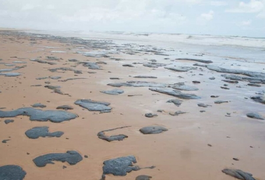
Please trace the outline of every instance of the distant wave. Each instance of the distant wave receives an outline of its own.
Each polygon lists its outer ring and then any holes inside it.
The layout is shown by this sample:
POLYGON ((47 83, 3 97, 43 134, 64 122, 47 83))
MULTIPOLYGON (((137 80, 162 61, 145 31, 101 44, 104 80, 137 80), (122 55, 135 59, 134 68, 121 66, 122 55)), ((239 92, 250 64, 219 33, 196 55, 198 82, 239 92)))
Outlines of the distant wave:
POLYGON ((189 44, 208 45, 214 45, 218 46, 222 45, 235 46, 242 46, 247 47, 264 48, 265 50, 265 38, 263 37, 258 38, 258 37, 235 36, 219 36, 206 34, 204 35, 195 35, 181 34, 175 33, 177 34, 170 33, 172 34, 154 33, 143 33, 123 32, 110 31, 108 32, 83 32, 83 34, 88 34, 101 35, 102 37, 106 37, 116 39, 125 38, 123 39, 137 38, 134 40, 144 40, 168 42, 177 42, 189 44))

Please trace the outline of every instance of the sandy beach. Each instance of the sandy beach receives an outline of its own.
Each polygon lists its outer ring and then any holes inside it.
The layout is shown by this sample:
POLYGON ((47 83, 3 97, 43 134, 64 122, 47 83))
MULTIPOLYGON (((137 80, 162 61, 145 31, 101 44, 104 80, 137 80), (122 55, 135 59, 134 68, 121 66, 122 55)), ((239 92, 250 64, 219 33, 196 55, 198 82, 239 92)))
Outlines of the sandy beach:
POLYGON ((264 129, 265 107, 264 90, 265 78, 264 61, 244 61, 240 58, 232 60, 222 61, 223 57, 217 57, 221 60, 210 59, 202 54, 189 58, 174 53, 183 49, 174 45, 175 49, 163 47, 158 48, 146 41, 141 44, 127 42, 118 44, 108 39, 73 38, 6 30, 0 30, 0 98, 0 135, 2 143, 0 143, 0 166, 11 165, 16 165, 22 168, 25 173, 24 180, 98 180, 102 179, 111 180, 133 180, 142 175, 152 176, 151 180, 214 180, 230 180, 235 179, 221 171, 225 169, 238 169, 253 174, 254 178, 261 180, 265 178, 264 168, 265 164, 265 133, 264 129), (127 171, 125 175, 116 175, 104 170, 104 161, 126 156, 134 156, 137 162, 132 166, 138 166, 127 171), (65 153, 73 150, 83 157, 73 164, 54 159, 50 159, 54 164, 48 163, 40 168, 33 160, 38 157, 52 153, 65 153), (48 127, 49 132, 64 132, 58 137, 43 137, 38 130, 34 134, 38 138, 31 138, 26 135, 27 131, 36 127, 48 127), (150 126, 155 126, 166 130, 153 134, 143 134, 139 129, 150 126), (102 131, 106 137, 118 135, 114 141, 99 138, 98 133, 102 131), (25 108, 16 115, 9 112, 20 108, 25 108), (56 108, 63 105, 68 105, 69 110, 56 108), (43 107, 31 107, 37 103, 42 103, 43 107), (79 102, 84 102, 85 106, 80 106, 79 102), (7 124, 4 120, 13 120, 7 124), (103 132, 114 128, 119 129, 103 132))

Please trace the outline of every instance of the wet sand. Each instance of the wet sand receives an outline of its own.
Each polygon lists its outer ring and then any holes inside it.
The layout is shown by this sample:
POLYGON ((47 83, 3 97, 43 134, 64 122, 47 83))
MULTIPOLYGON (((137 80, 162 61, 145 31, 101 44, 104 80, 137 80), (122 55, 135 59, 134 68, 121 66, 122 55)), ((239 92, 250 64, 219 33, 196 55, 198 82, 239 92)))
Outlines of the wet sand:
MULTIPOLYGON (((264 104, 253 101, 250 97, 264 89, 264 84, 260 83, 261 87, 246 86, 249 82, 241 81, 237 84, 226 83, 220 73, 201 67, 185 72, 177 72, 169 70, 163 67, 151 68, 137 63, 147 63, 154 58, 159 63, 171 64, 175 59, 164 60, 167 56, 159 55, 155 52, 140 51, 127 47, 120 53, 109 54, 104 57, 87 57, 82 53, 76 52, 87 52, 105 49, 118 49, 114 44, 103 42, 93 42, 93 45, 73 43, 72 41, 65 42, 57 37, 46 37, 8 31, 0 31, 0 48, 1 54, 0 69, 9 69, 25 65, 26 67, 11 71, 22 73, 16 77, 10 77, 0 76, 0 95, 1 99, 0 107, 5 107, 0 111, 9 111, 39 103, 46 105, 42 110, 56 110, 57 106, 66 105, 72 106, 73 110, 67 111, 79 115, 76 119, 59 123, 30 121, 28 116, 20 116, 0 119, 0 140, 11 139, 5 143, 0 143, 0 166, 9 165, 18 165, 27 173, 24 179, 29 180, 59 179, 100 180, 102 173, 103 161, 130 155, 136 156, 137 166, 144 167, 156 166, 154 169, 142 169, 138 171, 133 171, 124 176, 105 175, 107 180, 133 180, 139 175, 151 175, 153 180, 177 179, 188 180, 209 179, 228 180, 233 178, 221 172, 225 168, 239 169, 251 173, 258 179, 264 178, 265 155, 264 157, 265 142, 264 121, 249 118, 245 115, 250 112, 258 113, 265 118, 264 104), (171 84, 182 82, 199 89, 198 91, 181 91, 185 93, 195 94, 202 99, 182 99, 182 103, 179 107, 166 101, 178 98, 149 90, 149 87, 112 87, 106 84, 128 81, 144 81, 171 84), (55 153, 64 153, 70 149, 78 152, 83 156, 89 156, 75 165, 59 162, 42 167, 38 167, 34 164, 33 159, 44 154, 55 153), (107 113, 92 112, 73 103, 79 99, 88 99, 110 103, 111 112, 107 113), (37 139, 30 139, 24 134, 27 130, 40 126, 48 126, 50 132, 61 131, 65 133, 60 137, 41 137, 37 139), (113 135, 124 134, 129 136, 122 141, 116 141, 108 142, 98 138, 97 133, 101 131, 129 125, 130 127, 107 132, 106 135, 113 135), (143 127, 156 125, 164 127, 169 130, 159 134, 144 135, 138 130, 143 127), (70 62, 69 59, 75 59, 81 62, 99 62, 100 69, 90 69, 77 62, 70 62), (72 71, 59 72, 51 72, 49 69, 62 67, 82 71, 82 74, 77 74, 72 71), (122 89, 125 93, 118 95, 110 95, 99 92, 113 89, 122 89), (47 85, 60 86, 60 90, 66 95, 59 94, 50 89, 43 87, 47 85), (138 75, 156 76, 156 79, 145 79, 133 78, 138 75), (52 65, 35 62, 30 59, 37 59, 57 63, 52 65), (188 112, 174 117, 169 114, 178 111, 188 112), (60 79, 47 78, 39 81, 35 78, 60 76, 60 79), (145 113, 153 113, 158 115, 152 118, 145 117, 145 113), (214 104, 215 100, 224 100, 230 102, 221 104, 214 104), (198 107, 198 103, 212 105, 206 108, 198 107), (4 124, 5 119, 13 119, 14 123, 4 124), (47 56, 59 58, 59 60, 47 60, 47 56), (228 84, 229 90, 220 88, 224 84, 228 84), (68 78, 84 78, 61 82, 68 78), (123 64, 130 64, 135 67, 124 67, 123 64), (201 84, 193 84, 196 79, 201 84), (210 98, 216 94, 219 98, 210 98), (21 61, 25 63, 17 63, 13 61, 21 61), (14 66, 6 66, 6 64, 14 64, 14 66), (209 77, 216 77, 210 81, 209 77), (114 77, 120 80, 109 79, 114 77), (232 159, 238 158, 239 162, 232 159), (42 85, 35 87, 31 85, 42 85)), ((193 61, 178 61, 181 66, 195 67, 193 61)))

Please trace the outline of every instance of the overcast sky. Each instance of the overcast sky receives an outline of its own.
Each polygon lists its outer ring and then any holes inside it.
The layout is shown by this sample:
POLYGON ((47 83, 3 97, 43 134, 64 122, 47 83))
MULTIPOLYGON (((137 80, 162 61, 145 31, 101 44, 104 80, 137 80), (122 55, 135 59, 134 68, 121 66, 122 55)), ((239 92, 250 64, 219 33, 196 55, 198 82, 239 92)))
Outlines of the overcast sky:
POLYGON ((91 30, 98 31, 117 31, 140 32, 175 33, 198 34, 240 35, 265 37, 265 0, 0 0, 0 27, 25 28, 47 30, 78 30, 87 31, 91 30))

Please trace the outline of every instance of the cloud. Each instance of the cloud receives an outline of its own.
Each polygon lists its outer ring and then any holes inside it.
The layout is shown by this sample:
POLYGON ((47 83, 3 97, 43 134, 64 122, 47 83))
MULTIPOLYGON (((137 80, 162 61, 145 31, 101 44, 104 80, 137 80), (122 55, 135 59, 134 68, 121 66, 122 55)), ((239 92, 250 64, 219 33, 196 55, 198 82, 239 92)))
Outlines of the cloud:
POLYGON ((252 22, 251 20, 246 20, 248 21, 243 21, 239 24, 242 26, 250 26, 252 22))
POLYGON ((211 10, 207 13, 202 13, 196 20, 197 24, 200 25, 205 25, 212 20, 213 20, 214 16, 214 11, 211 10))
POLYGON ((265 0, 251 0, 249 1, 251 2, 247 3, 241 1, 238 5, 237 7, 230 9, 226 10, 226 12, 235 13, 257 13, 263 10, 265 5, 265 0))
POLYGON ((22 11, 26 11, 31 10, 35 8, 37 8, 39 7, 31 4, 27 4, 25 5, 21 8, 22 11))
POLYGON ((258 18, 264 18, 265 20, 265 10, 263 11, 256 16, 258 18))
MULTIPOLYGON (((237 16, 230 13, 225 13, 225 9, 230 7, 229 12, 245 12, 249 13, 247 19, 252 19, 256 18, 251 25, 255 30, 264 23, 262 18, 265 18, 265 0, 182 0, 74 0, 63 0, 65 1, 57 0, 0 0, 0 27, 22 28, 48 30, 74 30, 87 31, 91 30, 100 31, 119 31, 142 32, 153 32, 186 33, 211 33, 220 34, 224 33, 228 34, 231 32, 243 33, 239 23, 228 31, 217 27, 217 25, 223 26, 227 26, 243 21, 246 17, 237 16), (192 28, 197 25, 208 25, 206 26, 196 26, 199 28, 192 28)), ((265 37, 265 32, 257 31, 265 37)))
POLYGON ((209 3, 213 6, 227 6, 228 5, 227 2, 221 1, 219 1, 215 0, 217 1, 212 1, 209 3))
POLYGON ((200 18, 204 20, 209 21, 213 19, 214 15, 214 11, 210 10, 212 11, 207 12, 209 13, 204 13, 200 15, 200 18))
POLYGON ((81 9, 76 12, 72 14, 61 14, 60 19, 68 23, 75 22, 75 23, 79 22, 83 22, 91 23, 89 22, 114 23, 120 23, 133 21, 137 21, 140 23, 144 21, 151 23, 160 23, 163 21, 165 21, 178 24, 186 20, 185 16, 169 9, 164 8, 160 6, 151 7, 148 3, 152 1, 144 1, 135 5, 132 1, 128 2, 123 0, 114 7, 112 8, 107 8, 103 6, 98 6, 88 7, 84 9, 81 9))
MULTIPOLYGON (((116 30, 129 29, 133 30, 140 29, 143 31, 148 31, 147 24, 149 24, 153 27, 160 27, 162 25, 170 27, 176 26, 184 23, 187 21, 187 17, 181 13, 178 12, 181 6, 193 6, 193 5, 201 2, 201 0, 137 0, 133 1, 129 0, 75 0, 75 4, 70 0, 64 0, 64 4, 57 0, 24 0, 24 2, 17 0, 11 0, 9 1, 0 1, 0 26, 3 24, 9 26, 31 26, 28 28, 38 28, 42 29, 43 27, 57 29, 61 28, 74 29, 88 29, 116 30), (140 28, 145 27, 146 29, 140 28)), ((154 29, 152 30, 156 31, 158 30, 154 29)))

